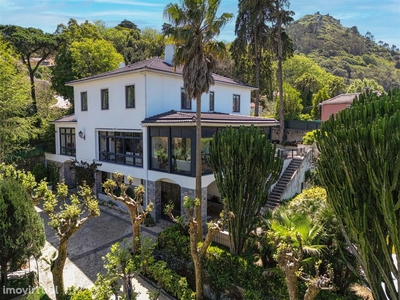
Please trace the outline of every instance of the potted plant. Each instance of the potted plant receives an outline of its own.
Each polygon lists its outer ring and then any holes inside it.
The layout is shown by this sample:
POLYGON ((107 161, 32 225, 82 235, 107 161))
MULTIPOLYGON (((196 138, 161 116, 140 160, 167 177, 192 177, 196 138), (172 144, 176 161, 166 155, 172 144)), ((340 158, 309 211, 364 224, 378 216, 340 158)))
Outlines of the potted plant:
POLYGON ((184 171, 189 172, 191 163, 190 160, 190 147, 189 149, 185 149, 185 148, 180 147, 174 150, 174 158, 176 163, 176 167, 178 171, 184 171))
POLYGON ((168 156, 166 152, 166 149, 161 147, 161 148, 156 151, 155 154, 156 157, 159 165, 160 170, 161 169, 166 169, 168 161, 168 156))

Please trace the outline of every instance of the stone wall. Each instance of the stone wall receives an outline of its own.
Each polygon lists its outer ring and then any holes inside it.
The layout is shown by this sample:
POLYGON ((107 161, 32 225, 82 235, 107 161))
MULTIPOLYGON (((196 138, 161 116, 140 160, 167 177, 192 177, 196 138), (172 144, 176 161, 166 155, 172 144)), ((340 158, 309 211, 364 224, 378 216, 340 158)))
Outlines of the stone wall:
MULTIPOLYGON (((308 132, 311 130, 288 129, 285 129, 286 141, 289 142, 297 142, 301 143, 302 141, 303 136, 308 132)), ((274 128, 272 129, 271 140, 273 141, 275 141, 279 140, 279 128, 274 128)))
MULTIPOLYGON (((202 190, 202 199, 201 203, 202 207, 202 218, 204 221, 207 217, 207 187, 203 187, 202 190)), ((185 196, 188 196, 192 198, 195 198, 195 191, 194 189, 184 188, 182 186, 181 191, 181 198, 182 204, 181 202, 181 207, 183 207, 183 200, 185 196)), ((186 213, 184 212, 182 211, 182 213, 186 213)))
POLYGON ((161 182, 157 181, 152 181, 148 180, 144 185, 146 190, 147 198, 148 203, 152 202, 154 205, 153 211, 151 213, 152 217, 157 221, 157 220, 161 219, 162 215, 161 200, 161 182))

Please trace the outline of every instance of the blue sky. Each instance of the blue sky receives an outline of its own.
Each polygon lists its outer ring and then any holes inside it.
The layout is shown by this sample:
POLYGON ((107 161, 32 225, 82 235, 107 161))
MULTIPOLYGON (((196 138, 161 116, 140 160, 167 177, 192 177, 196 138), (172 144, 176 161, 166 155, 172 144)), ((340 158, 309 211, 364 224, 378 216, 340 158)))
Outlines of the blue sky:
MULTIPOLYGON (((6 25, 10 24, 25 27, 39 28, 46 32, 53 33, 60 23, 66 24, 71 17, 79 22, 101 20, 109 27, 115 26, 125 19, 133 22, 140 28, 150 27, 159 30, 164 22, 169 22, 163 16, 163 10, 168 3, 180 3, 180 1, 142 0, 0 0, 0 24, 6 25)), ((400 47, 400 0, 292 0, 289 8, 295 12, 295 21, 307 14, 313 14, 317 12, 324 15, 328 14, 339 20, 346 27, 357 26, 360 34, 365 35, 367 31, 371 32, 377 42, 381 40, 386 43, 400 47)), ((238 1, 230 0, 221 0, 219 12, 229 12, 234 14, 234 18, 224 29, 218 39, 228 42, 234 39, 234 27, 238 1)))

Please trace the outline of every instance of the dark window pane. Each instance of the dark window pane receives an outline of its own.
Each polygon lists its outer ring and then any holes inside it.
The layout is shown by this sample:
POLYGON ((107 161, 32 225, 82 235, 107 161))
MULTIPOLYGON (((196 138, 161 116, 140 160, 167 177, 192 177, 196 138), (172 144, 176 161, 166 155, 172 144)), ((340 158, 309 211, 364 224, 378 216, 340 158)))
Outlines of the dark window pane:
POLYGON ((181 89, 181 109, 191 109, 191 103, 190 98, 189 100, 186 94, 184 89, 182 87, 181 89))
POLYGON ((142 133, 124 132, 115 132, 99 131, 99 160, 104 161, 112 162, 120 164, 132 165, 140 167, 144 166, 143 165, 143 150, 138 151, 139 148, 142 149, 141 147, 143 143, 142 133))
POLYGON ((105 89, 101 90, 101 109, 109 109, 109 94, 108 89, 105 89))
POLYGON ((153 169, 164 170, 168 170, 168 138, 166 137, 152 137, 151 140, 151 168, 153 169))
POLYGON ((210 111, 214 111, 214 92, 210 92, 209 95, 209 109, 210 111))
POLYGON ((135 108, 135 86, 133 85, 131 86, 126 86, 125 92, 126 96, 126 108, 135 108))
POLYGON ((190 174, 191 172, 191 139, 189 138, 172 138, 172 148, 173 146, 172 155, 172 161, 173 171, 179 173, 190 174))
POLYGON ((240 112, 240 95, 233 95, 233 112, 240 112))
POLYGON ((83 111, 87 111, 88 109, 88 105, 87 92, 82 92, 81 95, 81 110, 83 111))
POLYGON ((60 128, 59 132, 60 134, 60 153, 66 155, 70 155, 75 156, 75 129, 73 128, 60 128))

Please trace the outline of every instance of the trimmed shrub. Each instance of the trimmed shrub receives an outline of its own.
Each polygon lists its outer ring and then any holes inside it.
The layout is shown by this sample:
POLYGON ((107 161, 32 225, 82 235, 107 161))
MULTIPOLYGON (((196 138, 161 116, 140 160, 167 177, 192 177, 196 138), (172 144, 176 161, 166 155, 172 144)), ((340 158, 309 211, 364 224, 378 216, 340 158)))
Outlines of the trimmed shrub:
POLYGON ((315 143, 315 132, 316 134, 317 130, 312 130, 314 131, 307 132, 304 136, 302 140, 302 143, 305 145, 311 145, 315 143))
POLYGON ((191 261, 190 249, 189 244, 189 238, 188 231, 183 228, 180 224, 175 223, 167 228, 159 234, 158 239, 156 252, 161 258, 169 263, 168 259, 173 257, 182 261, 191 261))
POLYGON ((72 286, 68 288, 65 296, 65 300, 92 300, 93 298, 93 296, 91 290, 79 287, 72 286))
POLYGON ((32 173, 35 177, 36 182, 38 182, 38 183, 46 178, 47 178, 48 174, 46 166, 42 163, 38 163, 33 167, 32 172, 32 173))
POLYGON ((270 276, 264 275, 265 271, 262 267, 255 265, 251 257, 243 257, 232 254, 216 246, 211 246, 208 251, 206 262, 206 282, 209 282, 211 289, 218 298, 232 290, 242 290, 244 299, 288 299, 287 290, 284 277, 278 275, 270 276))
POLYGON ((146 269, 147 275, 154 279, 158 283, 160 287, 179 299, 184 300, 190 300, 195 299, 195 293, 191 290, 189 286, 186 278, 179 275, 175 272, 167 267, 166 262, 162 261, 158 261, 151 265, 146 269))

